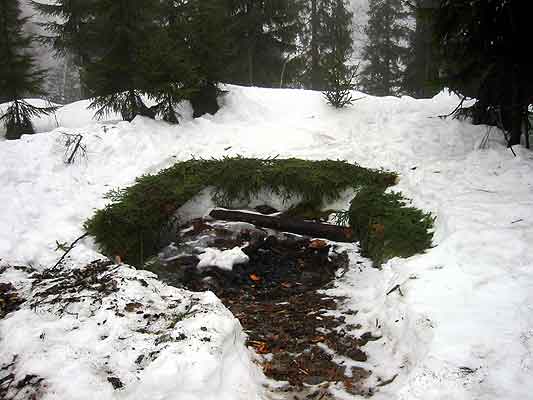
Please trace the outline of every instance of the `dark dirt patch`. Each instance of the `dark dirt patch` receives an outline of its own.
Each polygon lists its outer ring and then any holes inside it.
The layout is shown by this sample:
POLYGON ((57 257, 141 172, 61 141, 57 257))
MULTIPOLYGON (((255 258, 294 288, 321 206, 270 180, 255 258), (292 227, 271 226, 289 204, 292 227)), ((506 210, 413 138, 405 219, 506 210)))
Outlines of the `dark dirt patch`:
POLYGON ((66 312, 70 305, 77 303, 86 302, 90 303, 96 311, 102 304, 102 300, 105 296, 117 291, 118 283, 114 277, 110 272, 114 265, 111 261, 97 260, 80 269, 49 269, 31 275, 32 283, 33 298, 29 304, 31 308, 36 310, 50 306, 57 306, 56 312, 60 315, 66 312))
POLYGON ((275 235, 260 234, 255 230, 242 230, 237 234, 196 222, 194 229, 188 231, 189 244, 195 235, 212 236, 207 246, 230 249, 240 244, 249 258, 249 263, 234 265, 232 272, 214 267, 199 270, 195 267, 198 261, 194 255, 181 255, 167 265, 149 269, 159 274, 160 278, 170 283, 195 291, 212 290, 240 321, 248 337, 247 344, 265 357, 262 365, 265 375, 277 381, 288 382, 285 390, 292 392, 300 398, 311 398, 321 392, 324 399, 331 398, 326 386, 339 383, 349 394, 367 395, 372 394, 363 382, 372 373, 362 368, 351 368, 335 361, 334 355, 357 361, 367 361, 367 356, 361 347, 368 341, 347 332, 343 317, 330 315, 343 299, 325 295, 320 290, 328 287, 335 278, 336 271, 348 268, 348 255, 334 253, 326 242, 302 237, 283 234, 275 235))
POLYGON ((8 313, 12 312, 17 310, 22 303, 24 303, 24 300, 20 298, 15 287, 10 283, 0 283, 0 319, 4 318, 8 313))
POLYGON ((33 374, 22 376, 16 376, 15 372, 15 367, 18 361, 17 357, 15 355, 10 363, 0 364, 0 399, 10 400, 23 399, 40 399, 43 395, 43 390, 46 385, 44 378, 38 376, 33 374))
POLYGON ((124 385, 120 379, 116 377, 108 377, 107 379, 108 381, 113 387, 116 390, 123 388, 124 385))

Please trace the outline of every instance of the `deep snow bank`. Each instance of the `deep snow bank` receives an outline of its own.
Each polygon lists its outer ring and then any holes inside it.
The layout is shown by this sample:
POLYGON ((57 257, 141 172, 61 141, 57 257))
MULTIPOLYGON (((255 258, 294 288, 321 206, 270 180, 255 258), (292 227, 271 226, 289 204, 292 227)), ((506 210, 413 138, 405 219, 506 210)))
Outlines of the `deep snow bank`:
POLYGON ((137 271, 124 265, 101 265, 94 263, 78 272, 73 264, 44 278, 6 265, 0 265, 0 282, 10 282, 15 285, 21 298, 25 301, 19 311, 10 314, 0 323, 0 395, 15 399, 37 398, 42 399, 174 399, 195 400, 236 399, 247 400, 259 398, 262 376, 243 344, 244 338, 241 325, 211 292, 194 293, 174 288, 161 283, 154 275, 145 271, 137 271), (28 376, 33 377, 29 385, 28 376))
MULTIPOLYGON (((72 105, 67 118, 81 121, 75 131, 83 134, 88 153, 87 161, 65 167, 60 135, 74 130, 60 127, 51 133, 25 137, 17 142, 0 142, 0 222, 0 257, 11 262, 51 265, 58 257, 56 241, 69 242, 80 234, 82 222, 105 202, 101 195, 113 188, 130 184, 137 175, 156 171, 191 156, 204 157, 232 155, 346 159, 366 167, 395 169, 402 175, 399 187, 417 206, 436 213, 435 249, 409 259, 393 259, 380 272, 356 267, 345 276, 338 289, 351 295, 352 307, 358 309, 357 321, 383 335, 383 342, 369 344, 370 361, 395 370, 399 377, 376 393, 376 398, 399 399, 521 399, 530 397, 533 386, 533 253, 527 250, 533 241, 533 159, 530 152, 518 148, 516 158, 504 147, 502 137, 493 130, 487 149, 478 148, 487 128, 435 117, 453 110, 459 99, 442 93, 430 100, 366 97, 340 112, 327 106, 318 92, 230 87, 230 93, 222 99, 224 106, 216 116, 184 121, 179 127, 139 118, 131 123, 90 123, 78 116, 86 112, 81 105, 72 105), (388 294, 397 284, 401 289, 388 294)), ((79 248, 78 258, 94 249, 88 239, 79 248)))

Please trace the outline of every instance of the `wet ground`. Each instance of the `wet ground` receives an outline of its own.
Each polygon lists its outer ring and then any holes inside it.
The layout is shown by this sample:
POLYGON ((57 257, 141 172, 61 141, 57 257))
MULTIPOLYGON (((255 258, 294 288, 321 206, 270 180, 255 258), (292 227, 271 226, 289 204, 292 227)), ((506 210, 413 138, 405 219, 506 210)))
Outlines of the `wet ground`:
MULTIPOLYGON (((209 222, 198 220, 183 231, 179 247, 168 247, 160 256, 159 260, 148 267, 167 283, 195 291, 212 290, 240 321, 248 336, 247 345, 260 355, 261 365, 266 376, 271 378, 271 392, 285 398, 306 399, 324 399, 333 398, 331 388, 353 394, 372 396, 372 391, 365 382, 372 372, 360 367, 345 367, 354 363, 337 360, 346 359, 361 363, 368 359, 363 346, 374 338, 368 333, 357 336, 361 331, 346 325, 344 317, 337 311, 337 306, 343 299, 325 295, 323 289, 329 288, 336 277, 348 268, 348 256, 335 253, 328 242, 256 228, 252 225, 239 223, 209 222), (206 246, 228 251, 238 246, 249 257, 249 262, 234 265, 232 270, 210 266, 197 268, 198 256, 206 246)), ((352 315, 358 310, 348 310, 352 315)))

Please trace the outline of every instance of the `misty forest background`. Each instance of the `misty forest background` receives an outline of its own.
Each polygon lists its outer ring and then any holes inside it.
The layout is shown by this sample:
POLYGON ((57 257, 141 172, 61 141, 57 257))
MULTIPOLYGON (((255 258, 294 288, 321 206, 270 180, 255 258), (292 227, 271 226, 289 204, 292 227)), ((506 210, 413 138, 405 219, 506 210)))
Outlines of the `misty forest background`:
MULTIPOLYGON (((52 47, 41 43, 33 43, 29 50, 30 54, 35 58, 36 63, 39 67, 47 69, 47 74, 44 81, 44 90, 47 94, 50 101, 60 104, 65 104, 84 98, 79 79, 78 68, 69 54, 57 54, 52 47)), ((363 58, 362 53, 367 37, 365 30, 368 20, 368 0, 349 0, 344 3, 350 15, 349 24, 346 28, 350 30, 351 46, 350 62, 354 65, 359 65, 363 58)), ((51 18, 45 14, 39 13, 32 4, 32 0, 19 0, 23 17, 29 18, 23 28, 26 33, 39 37, 49 35, 44 24, 50 22, 51 18)), ((280 87, 307 86, 302 81, 299 85, 289 81, 280 82, 282 65, 278 65, 279 75, 274 77, 271 82, 259 81, 255 82, 255 86, 280 87)), ((45 0, 37 0, 41 3, 52 3, 45 0)), ((249 84, 246 78, 241 84, 249 84)), ((413 26, 413 21, 405 21, 413 26)), ((295 54, 290 54, 289 58, 294 58, 295 54)))
POLYGON ((223 93, 219 83, 266 87, 299 88, 323 91, 329 104, 339 108, 353 103, 351 90, 356 89, 375 96, 408 95, 418 98, 430 98, 446 87, 467 99, 477 99, 476 105, 468 108, 458 106, 453 115, 470 119, 477 124, 497 125, 504 131, 509 145, 519 144, 524 137, 529 148, 530 106, 533 101, 533 64, 526 50, 528 46, 530 5, 523 1, 481 0, 198 0, 182 1, 156 0, 0 0, 0 26, 5 32, 0 41, 0 102, 13 102, 1 118, 7 127, 6 138, 16 139, 25 133, 33 133, 30 117, 52 112, 54 107, 36 107, 24 101, 24 97, 37 96, 60 105, 90 97, 97 116, 114 112, 131 121, 137 114, 178 124, 177 104, 184 99, 191 102, 195 117, 218 111, 217 96, 223 93))

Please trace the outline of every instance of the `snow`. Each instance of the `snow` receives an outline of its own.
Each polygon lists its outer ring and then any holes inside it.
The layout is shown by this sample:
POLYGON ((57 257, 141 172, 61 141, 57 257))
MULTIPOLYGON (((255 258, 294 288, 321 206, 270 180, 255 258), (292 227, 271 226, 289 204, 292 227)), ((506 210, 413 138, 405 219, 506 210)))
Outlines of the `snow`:
POLYGON ((222 269, 231 271, 234 265, 249 262, 249 257, 244 253, 240 247, 234 247, 233 249, 225 250, 221 250, 213 248, 209 248, 205 249, 205 252, 199 255, 199 263, 197 267, 200 268, 215 266, 222 269))
MULTIPOLYGON (((301 202, 301 196, 297 195, 285 197, 275 193, 267 189, 262 189, 250 196, 250 199, 244 200, 234 200, 230 205, 233 210, 241 208, 254 208, 266 204, 279 211, 285 211, 301 202)), ((193 219, 207 216, 212 209, 216 207, 213 197, 213 188, 209 187, 204 189, 192 199, 187 202, 177 211, 176 216, 180 221, 188 221, 193 219)), ((342 196, 341 202, 346 199, 342 196)), ((352 193, 354 191, 346 191, 352 193)), ((251 212, 249 209, 245 211, 251 212)), ((341 204, 344 205, 345 201, 341 204)))
MULTIPOLYGON (((533 253, 528 249, 533 241, 533 157, 530 151, 515 146, 515 158, 495 129, 486 148, 479 148, 488 129, 461 121, 437 118, 455 108, 459 99, 445 92, 427 100, 388 97, 378 98, 354 92, 354 97, 365 97, 342 111, 328 107, 319 92, 229 87, 219 114, 193 120, 186 112, 179 127, 137 117, 133 122, 96 122, 82 101, 58 111, 60 128, 44 120, 42 130, 54 129, 50 133, 27 136, 18 141, 0 141, 0 257, 13 265, 31 265, 38 269, 55 264, 57 242, 69 242, 82 234, 82 222, 107 201, 102 196, 111 189, 131 184, 141 174, 155 172, 177 161, 194 157, 255 156, 344 159, 367 167, 393 169, 401 174, 398 189, 413 200, 413 204, 436 215, 434 247, 423 254, 406 259, 393 259, 377 271, 358 256, 355 246, 349 247, 351 267, 332 290, 347 295, 345 307, 359 310, 353 321, 383 338, 366 346, 370 365, 384 377, 398 376, 392 383, 378 388, 374 398, 405 400, 476 399, 522 399, 531 397, 533 364, 533 253), (82 133, 88 159, 66 166, 63 161, 62 133, 82 133)), ((195 342, 194 352, 173 344, 139 375, 132 370, 131 353, 121 351, 119 339, 102 344, 95 339, 102 330, 94 316, 78 323, 74 317, 56 318, 50 311, 39 315, 25 308, 0 321, 0 363, 16 350, 25 357, 18 374, 36 371, 46 376, 54 389, 44 398, 102 398, 209 399, 214 398, 241 399, 262 398, 261 375, 255 370, 237 322, 213 295, 205 294, 205 302, 210 311, 183 323, 188 332, 196 332, 202 324, 209 324, 213 342, 195 342), (111 356, 110 363, 123 375, 126 389, 115 392, 99 371, 105 353, 111 356), (40 331, 46 328, 49 344, 39 342, 40 331), (68 333, 75 322, 81 328, 68 333)), ((150 307, 164 307, 163 296, 192 296, 160 284, 153 278, 145 277, 162 292, 152 294, 132 283, 124 283, 122 297, 155 301, 150 307)), ((84 238, 70 260, 79 264, 96 259, 93 240, 84 238)), ((136 324, 134 319, 112 321, 116 338, 136 324)), ((24 279, 8 269, 0 279, 16 281, 25 288, 24 279)), ((201 207, 190 206, 189 212, 204 212, 210 197, 204 193, 201 207)), ((127 341, 140 349, 147 345, 138 334, 127 341)), ((121 273, 130 276, 144 273, 124 268, 121 273)))
MULTIPOLYGON (((0 364, 6 366, 14 359, 18 372, 44 378, 47 391, 37 393, 44 399, 132 398, 171 399, 208 399, 231 398, 245 400, 259 398, 261 374, 243 345, 244 338, 241 325, 211 292, 193 293, 162 284, 153 274, 123 266, 115 266, 108 274, 118 283, 118 291, 102 297, 102 305, 73 303, 62 314, 60 302, 57 306, 43 304, 38 298, 33 308, 26 303, 20 311, 11 314, 0 324, 0 364), (115 391, 108 378, 118 378, 123 385, 122 389, 115 391), (128 309, 128 305, 135 305, 134 309, 128 309)), ((0 277, 0 282, 8 278, 27 292, 31 283, 27 276, 15 278, 12 268, 0 277)), ((31 294, 28 303, 33 300, 31 294)), ((58 282, 54 281, 47 288, 58 282)))

